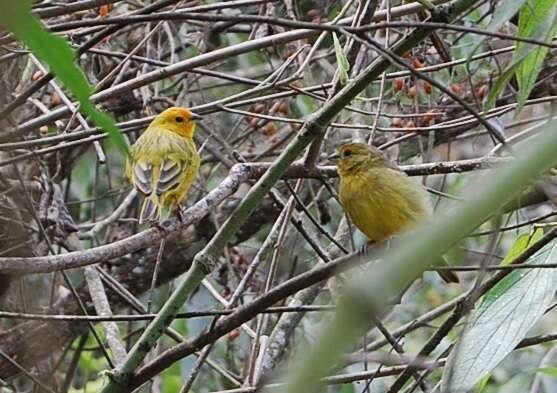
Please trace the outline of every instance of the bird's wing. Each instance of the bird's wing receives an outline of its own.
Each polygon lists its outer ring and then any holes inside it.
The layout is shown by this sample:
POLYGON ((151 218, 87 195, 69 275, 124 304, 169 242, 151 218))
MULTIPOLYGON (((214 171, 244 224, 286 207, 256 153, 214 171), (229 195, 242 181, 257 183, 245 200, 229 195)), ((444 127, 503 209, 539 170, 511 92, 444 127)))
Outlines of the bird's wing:
POLYGON ((143 160, 137 160, 132 165, 132 182, 141 193, 145 195, 150 195, 153 189, 152 186, 152 181, 153 167, 151 163, 143 160))
POLYGON ((194 166, 191 148, 185 139, 163 129, 150 128, 140 137, 132 150, 131 171, 131 178, 138 191, 145 195, 161 195, 179 188, 192 165, 194 166))
POLYGON ((187 160, 181 159, 177 159, 173 157, 168 158, 163 160, 160 167, 160 172, 156 186, 156 192, 158 196, 165 192, 170 191, 176 188, 180 185, 182 176, 184 174, 187 164, 187 160))
POLYGON ((180 183, 188 165, 188 160, 182 159, 177 159, 174 157, 170 157, 162 160, 158 166, 146 161, 136 161, 133 165, 132 180, 138 191, 145 195, 150 195, 154 192, 159 195, 172 190, 180 185, 180 183))

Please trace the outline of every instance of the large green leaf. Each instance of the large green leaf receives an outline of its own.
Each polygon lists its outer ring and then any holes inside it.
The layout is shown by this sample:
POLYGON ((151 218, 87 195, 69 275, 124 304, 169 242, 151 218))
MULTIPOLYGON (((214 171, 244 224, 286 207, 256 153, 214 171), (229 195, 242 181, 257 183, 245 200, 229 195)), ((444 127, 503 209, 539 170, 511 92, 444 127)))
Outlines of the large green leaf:
MULTIPOLYGON (((461 337, 450 355, 443 373, 441 388, 441 392, 469 392, 482 378, 493 370, 516 346, 526 335, 531 328, 543 315, 553 298, 557 284, 557 269, 517 269, 501 281, 486 294, 482 303, 472 316, 461 337)), ((532 257, 529 263, 544 264, 554 263, 557 256, 557 241, 553 241, 532 257)))
MULTIPOLYGON (((550 42, 557 31, 557 2, 554 0, 530 0, 521 10, 519 16, 519 28, 518 35, 522 37, 530 37, 550 42)), ((537 78, 542 68, 543 62, 549 51, 549 47, 536 47, 524 60, 518 67, 516 71, 516 75, 519 88, 518 100, 519 110, 524 104, 533 88, 537 78)), ((517 51, 527 44, 522 43, 517 43, 517 51)))
MULTIPOLYGON (((515 52, 512 63, 507 68, 499 77, 490 92, 486 105, 486 110, 493 107, 497 98, 511 79, 513 75, 516 75, 519 87, 518 102, 518 111, 522 108, 532 89, 543 64, 543 61, 548 52, 548 47, 540 47, 532 44, 518 43, 515 52)), ((550 41, 557 30, 557 4, 552 0, 530 0, 521 9, 518 35, 527 38, 533 38, 546 41, 550 41)))
POLYGON ((80 104, 81 110, 88 115, 95 124, 107 132, 121 151, 128 155, 128 148, 123 136, 112 118, 104 113, 97 110, 89 99, 93 89, 89 84, 84 74, 75 62, 75 54, 66 41, 47 32, 37 18, 30 13, 31 2, 27 0, 11 0, 4 3, 0 15, 0 26, 10 31, 38 57, 47 64, 50 70, 72 94, 80 104))

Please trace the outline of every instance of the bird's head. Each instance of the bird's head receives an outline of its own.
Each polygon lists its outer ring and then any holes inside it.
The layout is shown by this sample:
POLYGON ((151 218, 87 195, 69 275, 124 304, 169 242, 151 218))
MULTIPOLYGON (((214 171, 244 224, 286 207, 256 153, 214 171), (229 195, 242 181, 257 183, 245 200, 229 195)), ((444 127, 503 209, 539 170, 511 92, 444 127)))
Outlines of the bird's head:
POLYGON ((380 150, 372 146, 362 143, 348 143, 339 147, 338 152, 335 156, 338 160, 338 165, 339 173, 342 175, 361 170, 377 167, 390 167, 394 166, 390 162, 380 150))
POLYGON ((167 109, 155 117, 150 126, 155 126, 162 127, 172 132, 188 138, 192 138, 196 127, 195 120, 201 119, 201 116, 193 113, 187 108, 176 107, 172 107, 167 109))

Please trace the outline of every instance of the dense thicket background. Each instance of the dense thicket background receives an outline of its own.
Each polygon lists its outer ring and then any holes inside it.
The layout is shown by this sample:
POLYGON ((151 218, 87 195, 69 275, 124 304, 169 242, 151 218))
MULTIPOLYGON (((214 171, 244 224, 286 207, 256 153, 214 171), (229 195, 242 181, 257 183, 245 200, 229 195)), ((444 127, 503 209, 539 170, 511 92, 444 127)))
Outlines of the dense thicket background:
MULTIPOLYGON (((196 255, 206 247, 271 163, 306 130, 303 123, 324 108, 332 108, 332 121, 255 207, 254 211, 217 251, 216 263, 179 309, 179 314, 147 356, 129 385, 151 392, 247 392, 270 381, 271 373, 316 339, 321 326, 329 320, 350 275, 316 276, 292 285, 290 279, 362 247, 365 239, 346 219, 336 197, 337 175, 327 158, 342 142, 353 141, 372 142, 431 191, 431 201, 439 216, 482 193, 484 183, 474 182, 491 168, 513 160, 539 133, 555 131, 543 126, 552 119, 557 88, 554 35, 557 6, 551 1, 469 1, 455 20, 447 19, 453 10, 449 1, 409 3, 396 1, 237 0, 224 2, 172 0, 36 1, 31 11, 52 34, 62 37, 76 52, 77 63, 93 88, 92 103, 112 116, 130 144, 137 138, 155 114, 170 106, 185 106, 204 116, 194 136, 202 158, 201 171, 185 202, 187 223, 172 220, 162 229, 137 225, 139 200, 124 174, 125 157, 116 138, 95 127, 97 120, 88 110, 79 112, 71 82, 51 76, 53 59, 65 60, 49 42, 39 41, 46 53, 37 53, 23 33, 15 31, 4 15, 0 47, 0 381, 3 391, 96 392, 108 383, 105 371, 120 366, 147 324, 181 282, 196 255), (391 63, 345 105, 335 107, 332 98, 343 94, 343 88, 372 69, 382 57, 391 63), (389 51, 404 39, 409 49, 397 54, 389 51), (428 38, 408 41, 416 30, 428 38), (272 290, 286 281, 285 291, 272 290)), ((529 187, 446 253, 462 282, 448 285, 428 270, 408 288, 400 301, 379 314, 363 315, 371 327, 329 368, 326 389, 337 392, 434 392, 443 378, 444 389, 496 392, 553 392, 557 387, 553 339, 557 339, 552 301, 557 278, 553 272, 553 229, 555 184, 550 174, 529 187), (545 263, 545 269, 495 269, 500 263, 545 263), (524 251, 537 240, 541 252, 524 251), (451 367, 443 367, 451 351, 451 367), (462 345, 453 346, 463 331, 462 345)))

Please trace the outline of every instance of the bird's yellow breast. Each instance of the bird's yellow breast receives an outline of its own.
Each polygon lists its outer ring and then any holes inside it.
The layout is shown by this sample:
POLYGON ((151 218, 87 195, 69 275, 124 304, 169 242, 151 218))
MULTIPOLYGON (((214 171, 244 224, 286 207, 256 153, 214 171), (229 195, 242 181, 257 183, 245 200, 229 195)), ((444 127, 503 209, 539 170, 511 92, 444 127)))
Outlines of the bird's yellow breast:
POLYGON ((393 169, 384 167, 367 168, 349 173, 341 177, 339 193, 341 203, 356 227, 362 231, 370 240, 377 241, 385 240, 391 236, 412 228, 425 217, 430 214, 431 210, 425 191, 421 185, 415 182, 403 173, 393 169))

